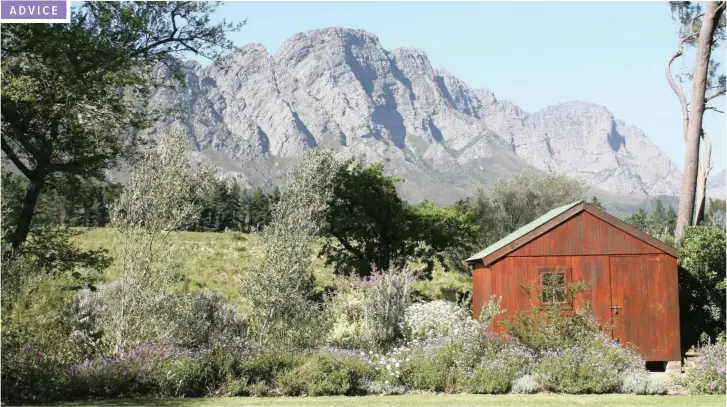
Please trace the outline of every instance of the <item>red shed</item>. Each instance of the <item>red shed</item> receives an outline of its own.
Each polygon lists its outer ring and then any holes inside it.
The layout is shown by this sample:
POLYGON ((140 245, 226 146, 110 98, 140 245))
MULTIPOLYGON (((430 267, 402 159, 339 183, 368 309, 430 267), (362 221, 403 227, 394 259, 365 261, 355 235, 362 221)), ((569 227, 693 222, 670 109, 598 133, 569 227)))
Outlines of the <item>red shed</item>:
MULTIPOLYGON (((590 204, 579 201, 552 210, 467 260, 473 271, 473 308, 477 314, 493 294, 502 298, 502 306, 506 311, 498 320, 519 310, 529 309, 535 303, 544 304, 563 301, 570 283, 584 281, 590 284, 591 289, 575 296, 573 308, 578 309, 586 299, 592 303, 594 313, 601 323, 612 325, 611 336, 623 344, 628 342, 635 346, 647 361, 679 362, 681 357, 679 318, 677 256, 674 248, 644 233, 590 204), (528 294, 522 287, 534 285, 534 289, 528 294)), ((502 330, 496 320, 492 327, 497 331, 502 330)))

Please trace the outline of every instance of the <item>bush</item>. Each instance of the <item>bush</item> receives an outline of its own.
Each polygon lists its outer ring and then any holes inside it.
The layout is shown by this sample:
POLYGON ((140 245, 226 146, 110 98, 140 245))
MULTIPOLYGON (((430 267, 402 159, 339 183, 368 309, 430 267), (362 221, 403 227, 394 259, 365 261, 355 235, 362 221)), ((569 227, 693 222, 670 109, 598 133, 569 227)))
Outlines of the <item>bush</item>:
POLYGON ((368 278, 358 279, 338 279, 338 293, 328 305, 334 322, 327 340, 330 344, 350 348, 377 349, 388 349, 404 338, 404 325, 405 312, 411 300, 412 283, 415 279, 414 273, 408 270, 377 271, 368 278))
POLYGON ((527 373, 532 363, 533 357, 528 351, 520 347, 512 345, 508 345, 498 352, 486 356, 466 375, 465 386, 468 392, 476 394, 500 394, 507 393, 510 389, 513 381, 517 378, 527 373))
POLYGON ((620 390, 622 393, 642 395, 662 395, 667 393, 667 387, 663 380, 649 374, 648 371, 642 370, 628 372, 624 375, 620 390))
POLYGON ((467 325, 471 325, 476 323, 469 315, 468 311, 456 303, 440 300, 418 303, 411 304, 406 310, 404 319, 407 335, 410 340, 419 340, 451 335, 456 331, 462 329, 468 329, 467 325))
POLYGON ((583 341, 589 340, 598 329, 597 321, 593 317, 588 306, 577 312, 565 311, 556 306, 546 311, 534 307, 530 310, 518 314, 502 322, 506 334, 514 338, 520 343, 537 353, 552 351, 574 346, 583 341))
POLYGON ((685 376, 678 382, 693 394, 719 394, 723 395, 727 392, 726 371, 726 354, 727 347, 723 341, 719 343, 702 347, 700 350, 702 357, 695 366, 687 370, 685 376))
POLYGON ((302 356, 284 352, 271 352, 258 355, 245 362, 241 367, 240 381, 244 384, 245 389, 239 391, 244 395, 254 395, 256 396, 265 395, 275 390, 276 382, 276 378, 283 375, 299 366, 303 361, 302 356))
POLYGON ((175 314, 176 326, 175 341, 180 345, 187 347, 203 347, 212 348, 219 347, 233 349, 239 352, 247 351, 248 345, 246 336, 247 322, 236 307, 228 303, 222 294, 215 292, 194 292, 188 294, 180 300, 175 314))
POLYGON ((33 403, 46 402, 66 397, 70 379, 65 361, 57 355, 46 353, 30 345, 19 348, 15 346, 8 346, 9 338, 3 334, 2 365, 2 397, 5 402, 16 403, 33 403))
POLYGON ((305 394, 309 396, 346 395, 359 394, 364 391, 364 384, 373 377, 374 371, 360 358, 348 356, 335 356, 323 353, 314 353, 307 358, 303 364, 279 377, 278 382, 283 393, 287 395, 298 395, 305 394))
POLYGON ((532 394, 540 392, 543 390, 542 387, 535 377, 531 375, 526 375, 516 379, 512 382, 511 389, 511 393, 516 394, 532 394))
POLYGON ((593 393, 607 393, 617 390, 621 385, 621 377, 626 372, 644 368, 644 362, 634 350, 622 348, 616 343, 602 336, 597 336, 593 340, 560 350, 545 352, 541 362, 534 369, 537 380, 543 384, 546 389, 554 392, 574 394, 593 393))
POLYGON ((431 349, 421 349, 412 353, 403 370, 402 379, 405 385, 409 388, 417 390, 424 390, 441 392, 455 390, 457 374, 455 368, 456 360, 451 348, 447 346, 431 349))

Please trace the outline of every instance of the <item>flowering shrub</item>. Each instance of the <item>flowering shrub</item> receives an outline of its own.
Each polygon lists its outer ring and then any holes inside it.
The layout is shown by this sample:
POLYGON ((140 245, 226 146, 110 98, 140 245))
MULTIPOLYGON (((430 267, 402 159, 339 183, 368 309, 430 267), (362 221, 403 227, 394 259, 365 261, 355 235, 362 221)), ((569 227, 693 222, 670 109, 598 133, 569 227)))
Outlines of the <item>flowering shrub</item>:
POLYGON ((404 318, 407 307, 411 301, 412 283, 415 279, 412 270, 399 270, 377 271, 367 278, 359 279, 338 279, 338 292, 329 305, 334 323, 328 335, 328 342, 333 345, 351 348, 378 349, 385 349, 393 346, 404 337, 404 318))
POLYGON ((518 378, 526 374, 530 370, 534 357, 528 350, 516 344, 507 344, 497 353, 491 353, 483 356, 473 369, 467 371, 463 381, 468 392, 478 394, 494 394, 507 393, 510 389, 513 381, 518 378))
POLYGON ((380 354, 369 351, 369 354, 363 353, 360 355, 365 358, 366 362, 373 368, 376 373, 376 378, 386 385, 395 385, 401 383, 402 371, 406 363, 410 361, 409 355, 412 349, 406 347, 398 347, 388 352, 380 354))
POLYGON ((473 329, 473 325, 476 325, 476 321, 472 320, 467 310, 455 303, 442 300, 436 300, 436 301, 417 303, 411 305, 406 309, 404 321, 409 339, 415 340, 428 339, 455 334, 460 330, 466 330, 473 329))
POLYGON ((702 357, 694 367, 690 368, 679 382, 693 394, 725 394, 727 390, 726 373, 726 354, 727 346, 723 341, 715 344, 702 347, 700 350, 702 357))
POLYGON ((620 387, 622 375, 626 372, 643 369, 644 363, 638 354, 632 350, 622 348, 612 340, 599 335, 590 341, 584 341, 576 345, 559 350, 546 351, 543 355, 541 362, 534 370, 537 380, 543 384, 546 389, 555 392, 575 394, 588 393, 605 393, 615 391, 620 387))

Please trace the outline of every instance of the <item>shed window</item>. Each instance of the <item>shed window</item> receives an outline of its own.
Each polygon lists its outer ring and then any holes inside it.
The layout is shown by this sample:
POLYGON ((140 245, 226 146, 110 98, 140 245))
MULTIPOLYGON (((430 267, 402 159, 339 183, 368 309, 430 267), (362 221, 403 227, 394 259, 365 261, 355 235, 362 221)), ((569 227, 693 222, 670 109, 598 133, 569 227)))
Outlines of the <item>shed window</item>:
POLYGON ((565 273, 558 271, 546 271, 541 273, 541 300, 543 304, 560 304, 565 302, 566 284, 565 273))

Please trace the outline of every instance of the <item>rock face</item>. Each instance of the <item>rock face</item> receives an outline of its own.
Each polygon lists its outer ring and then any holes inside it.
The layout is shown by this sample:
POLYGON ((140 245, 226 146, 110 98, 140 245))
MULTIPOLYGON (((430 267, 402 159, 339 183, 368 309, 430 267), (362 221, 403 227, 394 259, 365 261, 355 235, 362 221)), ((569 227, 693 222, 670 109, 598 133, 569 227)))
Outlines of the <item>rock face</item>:
POLYGON ((151 108, 178 110, 179 114, 169 116, 146 133, 156 138, 171 129, 185 131, 198 151, 198 158, 212 163, 227 177, 253 185, 277 183, 287 167, 298 160, 310 148, 330 148, 369 161, 381 161, 389 173, 403 177, 401 192, 410 200, 428 199, 448 204, 526 169, 545 172, 564 172, 580 178, 596 188, 615 194, 658 195, 678 195, 681 174, 674 164, 641 131, 615 119, 605 107, 579 102, 566 102, 529 115, 509 101, 499 100, 488 89, 473 89, 444 70, 433 68, 424 52, 406 47, 388 51, 382 48, 377 37, 362 30, 328 28, 297 34, 284 43, 275 55, 270 55, 262 45, 248 45, 216 64, 203 68, 195 63, 187 63, 187 87, 171 90, 160 90, 152 97, 151 108))

